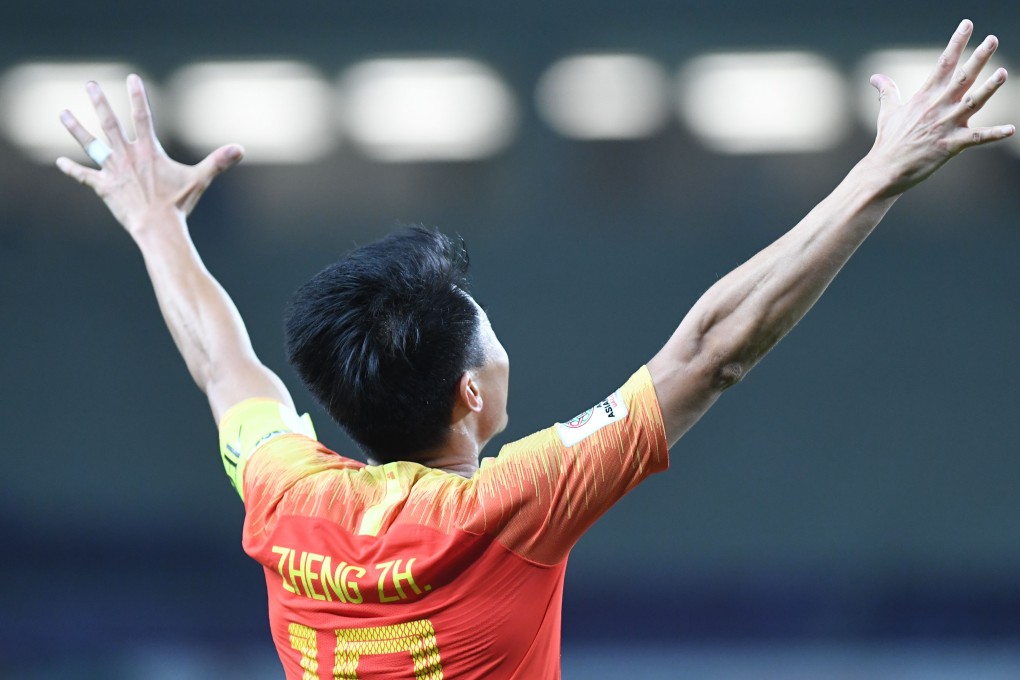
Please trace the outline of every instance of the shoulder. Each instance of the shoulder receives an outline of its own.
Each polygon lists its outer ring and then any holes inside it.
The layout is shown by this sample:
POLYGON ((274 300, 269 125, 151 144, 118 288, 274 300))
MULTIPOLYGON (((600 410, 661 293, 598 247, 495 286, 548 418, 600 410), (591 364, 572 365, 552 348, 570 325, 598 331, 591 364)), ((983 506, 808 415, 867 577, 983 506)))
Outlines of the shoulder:
POLYGON ((265 493, 265 486, 288 485, 303 477, 328 469, 361 468, 364 464, 333 452, 318 441, 309 414, 298 415, 292 407, 273 399, 255 398, 242 401, 228 409, 219 423, 220 451, 226 473, 242 498, 246 499, 249 488, 255 484, 265 493))
POLYGON ((642 366, 618 389, 570 419, 553 425, 504 446, 497 457, 484 459, 482 469, 495 469, 505 462, 551 454, 558 457, 571 457, 574 453, 631 448, 636 444, 656 457, 664 456, 666 452, 662 415, 652 379, 646 367, 642 366))

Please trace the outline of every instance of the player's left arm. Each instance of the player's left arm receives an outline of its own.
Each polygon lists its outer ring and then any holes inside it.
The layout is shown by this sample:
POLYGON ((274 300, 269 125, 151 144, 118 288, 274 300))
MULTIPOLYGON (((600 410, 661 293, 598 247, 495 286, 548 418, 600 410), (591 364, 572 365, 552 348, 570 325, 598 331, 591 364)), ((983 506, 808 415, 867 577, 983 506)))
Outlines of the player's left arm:
MULTIPOLYGON (((229 296, 206 268, 192 242, 186 219, 211 181, 240 160, 244 151, 237 145, 222 146, 193 167, 169 159, 157 139, 142 80, 134 74, 127 79, 137 139, 130 142, 101 89, 94 81, 86 86, 111 149, 98 170, 83 166, 65 157, 56 162, 61 171, 95 191, 139 247, 166 324, 196 384, 206 394, 217 422, 232 405, 252 397, 268 397, 293 409, 293 400, 281 380, 256 357, 240 314, 229 296)), ((85 149, 95 139, 68 110, 61 115, 62 123, 85 149)))
POLYGON ((872 76, 872 84, 879 90, 880 100, 876 140, 868 155, 855 166, 839 186, 791 230, 712 286, 696 303, 665 346, 648 364, 662 408, 668 440, 671 445, 699 419, 725 389, 737 382, 803 317, 904 190, 918 184, 967 147, 1003 140, 1016 132, 1013 125, 971 128, 968 121, 1006 81, 1006 69, 998 68, 979 88, 970 89, 998 46, 997 38, 989 35, 963 64, 959 63, 974 26, 966 20, 957 29, 924 86, 909 101, 901 103, 897 86, 885 75, 872 76))

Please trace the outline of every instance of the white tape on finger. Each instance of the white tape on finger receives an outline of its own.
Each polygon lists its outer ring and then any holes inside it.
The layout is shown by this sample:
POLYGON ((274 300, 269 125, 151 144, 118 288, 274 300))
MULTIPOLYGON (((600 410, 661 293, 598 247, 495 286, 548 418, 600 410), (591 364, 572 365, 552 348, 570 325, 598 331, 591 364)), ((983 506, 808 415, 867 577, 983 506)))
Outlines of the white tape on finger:
POLYGON ((97 165, 102 166, 106 159, 111 155, 112 151, 109 146, 99 139, 93 139, 87 146, 85 150, 87 154, 97 165))

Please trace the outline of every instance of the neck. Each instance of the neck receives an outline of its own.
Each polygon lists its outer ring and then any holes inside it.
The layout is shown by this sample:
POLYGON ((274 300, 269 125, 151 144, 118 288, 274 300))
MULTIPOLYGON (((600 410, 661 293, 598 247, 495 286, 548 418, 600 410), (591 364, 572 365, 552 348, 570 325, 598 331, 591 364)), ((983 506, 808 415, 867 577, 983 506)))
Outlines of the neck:
MULTIPOLYGON (((416 456, 416 461, 425 467, 441 470, 470 478, 478 470, 481 451, 487 441, 480 440, 473 431, 462 423, 451 425, 449 434, 445 442, 433 449, 425 451, 416 456)), ((367 460, 370 465, 381 465, 378 461, 369 456, 367 460)))
POLYGON ((452 425, 445 442, 435 449, 426 453, 422 458, 422 464, 429 467, 446 471, 466 477, 470 477, 477 471, 480 454, 487 440, 482 440, 474 429, 469 427, 463 420, 452 425))

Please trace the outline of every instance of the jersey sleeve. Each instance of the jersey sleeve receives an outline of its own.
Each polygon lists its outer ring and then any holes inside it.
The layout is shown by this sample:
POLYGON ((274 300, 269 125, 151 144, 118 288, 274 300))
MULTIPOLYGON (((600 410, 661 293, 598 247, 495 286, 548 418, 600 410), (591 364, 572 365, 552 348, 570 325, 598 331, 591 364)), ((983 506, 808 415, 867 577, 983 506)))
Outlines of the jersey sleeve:
POLYGON ((643 366, 621 388, 593 407, 564 423, 560 423, 504 447, 497 458, 484 460, 479 479, 479 495, 487 531, 495 531, 504 546, 523 557, 544 564, 555 564, 561 562, 586 529, 610 507, 645 478, 668 467, 668 449, 661 412, 650 374, 643 366))
POLYGON ((221 456, 227 476, 243 501, 244 497, 243 472, 247 462, 256 449, 277 436, 288 434, 299 434, 315 440, 315 433, 309 414, 300 416, 291 408, 275 400, 263 398, 256 398, 243 401, 230 408, 224 415, 219 424, 219 442, 221 456))

